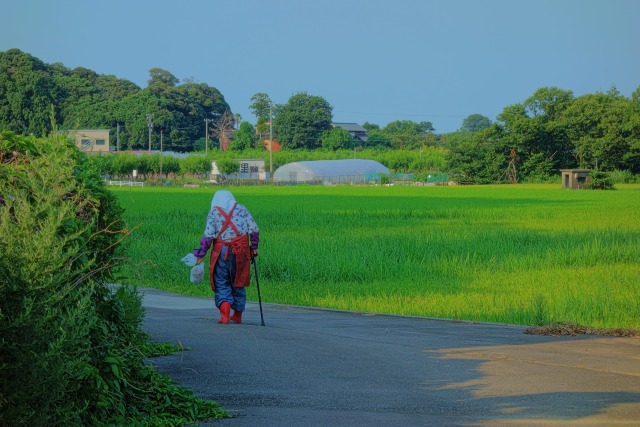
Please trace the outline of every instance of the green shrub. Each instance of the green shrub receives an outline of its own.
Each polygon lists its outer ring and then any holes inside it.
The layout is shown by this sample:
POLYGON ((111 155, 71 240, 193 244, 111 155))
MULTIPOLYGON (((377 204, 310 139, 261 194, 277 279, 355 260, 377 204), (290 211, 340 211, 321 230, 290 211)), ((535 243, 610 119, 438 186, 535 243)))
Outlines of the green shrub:
POLYGON ((149 337, 139 329, 144 315, 140 297, 135 289, 127 287, 112 288, 107 285, 123 258, 119 241, 127 231, 121 218, 122 210, 114 196, 104 188, 100 179, 85 156, 64 136, 58 135, 43 139, 21 137, 9 132, 1 132, 0 137, 0 334, 0 376, 2 383, 0 398, 0 425, 179 425, 224 414, 215 403, 202 401, 188 391, 176 386, 144 364, 144 349, 149 337))
POLYGON ((614 190, 614 183, 611 177, 608 173, 597 170, 593 170, 590 175, 590 182, 587 187, 591 189, 610 190, 614 190))
POLYGON ((222 174, 226 175, 230 175, 236 173, 238 173, 240 169, 240 165, 238 161, 232 159, 227 157, 219 157, 216 162, 218 169, 222 174))
POLYGON ((628 170, 614 170, 609 173, 611 178, 614 183, 627 184, 632 184, 638 182, 638 177, 628 170))
POLYGON ((0 299, 2 343, 0 372, 3 380, 1 425, 44 425, 48 423, 78 423, 85 408, 85 404, 68 398, 80 389, 79 374, 87 363, 90 350, 89 331, 99 321, 91 308, 93 285, 91 278, 96 259, 87 246, 92 227, 91 214, 95 200, 83 199, 74 179, 74 163, 69 160, 64 145, 49 144, 45 147, 32 138, 22 139, 5 132, 0 137, 0 207, 0 299))

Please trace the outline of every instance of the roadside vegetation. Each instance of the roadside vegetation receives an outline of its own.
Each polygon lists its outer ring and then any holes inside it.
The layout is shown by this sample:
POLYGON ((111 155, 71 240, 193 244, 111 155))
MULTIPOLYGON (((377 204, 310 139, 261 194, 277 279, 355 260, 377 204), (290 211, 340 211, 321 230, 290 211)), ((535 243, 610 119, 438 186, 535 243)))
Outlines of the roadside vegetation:
MULTIPOLYGON (((435 187, 230 187, 240 202, 249 206, 261 229, 259 268, 263 301, 361 311, 539 326, 563 323, 600 328, 640 328, 640 300, 638 250, 640 246, 640 185, 621 185, 618 191, 567 191, 558 185, 527 184, 523 185, 435 187)), ((123 188, 115 190, 129 223, 139 228, 126 245, 132 264, 122 267, 132 283, 193 295, 211 296, 207 280, 196 286, 188 281, 188 271, 178 260, 196 246, 200 238, 214 189, 123 188)), ((256 301, 255 288, 250 288, 249 296, 256 301)))
POLYGON ((216 403, 202 400, 153 369, 147 358, 177 350, 170 346, 149 342, 149 337, 140 328, 144 314, 140 296, 134 287, 111 287, 107 284, 115 280, 114 272, 126 257, 120 242, 129 234, 118 201, 105 187, 88 160, 66 137, 58 135, 43 139, 19 136, 3 131, 0 135, 0 337, 0 377, 3 383, 0 398, 0 426, 40 425, 57 426, 83 425, 104 426, 117 425, 174 426, 222 417, 226 414, 216 403))

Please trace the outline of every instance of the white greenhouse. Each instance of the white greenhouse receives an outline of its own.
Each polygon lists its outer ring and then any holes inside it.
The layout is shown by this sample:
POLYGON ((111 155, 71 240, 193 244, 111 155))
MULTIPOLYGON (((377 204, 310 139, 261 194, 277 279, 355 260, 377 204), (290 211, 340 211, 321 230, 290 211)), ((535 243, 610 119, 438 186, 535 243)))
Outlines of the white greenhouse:
POLYGON ((348 159, 344 160, 326 160, 294 162, 283 165, 274 172, 273 177, 274 182, 285 183, 312 183, 335 184, 358 184, 374 182, 379 182, 381 179, 381 175, 387 175, 391 172, 385 166, 374 160, 358 159, 348 159))

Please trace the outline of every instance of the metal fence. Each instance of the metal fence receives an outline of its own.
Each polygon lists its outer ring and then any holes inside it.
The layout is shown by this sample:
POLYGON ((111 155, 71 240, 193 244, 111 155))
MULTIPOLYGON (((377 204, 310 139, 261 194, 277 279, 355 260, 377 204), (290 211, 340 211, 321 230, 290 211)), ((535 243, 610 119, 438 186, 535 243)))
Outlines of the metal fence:
POLYGON ((144 182, 140 181, 107 181, 107 185, 112 186, 120 186, 139 187, 144 187, 144 182))

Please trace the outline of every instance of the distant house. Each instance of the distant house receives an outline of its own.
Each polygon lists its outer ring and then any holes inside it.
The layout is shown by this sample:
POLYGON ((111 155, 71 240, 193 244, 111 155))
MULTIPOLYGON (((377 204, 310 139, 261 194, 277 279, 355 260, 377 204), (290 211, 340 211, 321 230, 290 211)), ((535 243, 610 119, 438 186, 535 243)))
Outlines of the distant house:
POLYGON ((366 129, 356 123, 332 123, 332 128, 340 128, 345 130, 350 133, 351 136, 357 141, 364 143, 366 143, 368 139, 368 134, 366 129))
POLYGON ((66 132, 70 137, 76 141, 76 145, 81 151, 91 153, 100 153, 109 152, 110 150, 109 129, 79 129, 81 130, 68 131, 66 132))

